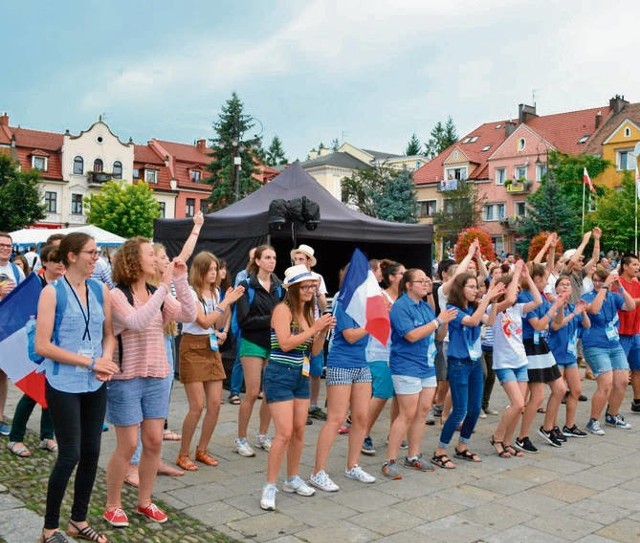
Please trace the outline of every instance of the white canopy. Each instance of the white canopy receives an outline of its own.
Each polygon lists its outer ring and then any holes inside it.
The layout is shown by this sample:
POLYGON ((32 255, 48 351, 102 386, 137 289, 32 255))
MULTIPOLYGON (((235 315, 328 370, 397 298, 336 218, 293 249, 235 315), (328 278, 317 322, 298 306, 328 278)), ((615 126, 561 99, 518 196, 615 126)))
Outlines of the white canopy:
POLYGON ((99 246, 119 246, 124 243, 126 239, 93 225, 86 225, 77 227, 71 227, 63 229, 23 229, 10 233, 14 245, 22 247, 26 246, 39 245, 45 243, 48 237, 53 234, 68 234, 72 232, 82 232, 86 233, 94 238, 99 246))

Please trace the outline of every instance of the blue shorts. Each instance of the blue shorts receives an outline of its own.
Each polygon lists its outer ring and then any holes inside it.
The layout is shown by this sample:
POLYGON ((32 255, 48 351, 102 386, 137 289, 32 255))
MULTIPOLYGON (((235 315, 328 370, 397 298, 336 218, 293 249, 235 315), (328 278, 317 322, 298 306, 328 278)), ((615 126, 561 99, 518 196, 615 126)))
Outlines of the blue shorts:
POLYGON ((128 380, 112 380, 107 383, 107 410, 106 415, 107 421, 114 425, 123 427, 140 424, 144 419, 167 419, 169 410, 169 400, 172 380, 167 378, 136 377, 128 380))
POLYGON ((373 397, 386 400, 392 398, 394 394, 394 390, 392 378, 389 366, 386 361, 376 361, 368 363, 372 378, 372 395, 373 397))
POLYGON ((272 403, 297 399, 309 399, 310 395, 309 382, 309 378, 302 375, 302 366, 292 366, 270 361, 267 364, 263 374, 263 390, 267 403, 272 403))
POLYGON ((407 395, 418 394, 425 388, 436 388, 437 384, 436 376, 425 378, 416 377, 404 375, 392 375, 392 380, 395 392, 398 395, 407 395))
POLYGON ((635 371, 640 369, 640 334, 633 335, 620 335, 620 343, 625 353, 630 369, 635 371))
POLYGON ((511 368, 494 369, 495 374, 501 384, 508 382, 528 382, 528 367, 529 366, 525 365, 515 369, 511 368))
POLYGON ((322 350, 318 355, 310 357, 310 376, 315 377, 319 377, 322 375, 324 364, 324 354, 322 350))
POLYGON ((326 380, 326 386, 345 385, 350 385, 358 383, 369 383, 373 380, 368 366, 364 366, 366 367, 355 368, 327 367, 326 380))
POLYGON ((585 359, 590 367, 595 377, 602 375, 607 372, 614 370, 629 370, 629 365, 624 350, 620 344, 610 348, 588 347, 584 347, 584 353, 585 359))

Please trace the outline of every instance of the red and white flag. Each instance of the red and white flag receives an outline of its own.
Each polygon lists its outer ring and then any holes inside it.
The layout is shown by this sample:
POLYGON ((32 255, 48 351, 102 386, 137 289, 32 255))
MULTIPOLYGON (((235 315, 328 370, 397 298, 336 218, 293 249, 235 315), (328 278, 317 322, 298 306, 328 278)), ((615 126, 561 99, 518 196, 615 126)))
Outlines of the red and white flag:
POLYGON ((589 175, 586 167, 584 167, 583 176, 583 182, 586 187, 590 190, 590 192, 594 193, 596 192, 589 175))

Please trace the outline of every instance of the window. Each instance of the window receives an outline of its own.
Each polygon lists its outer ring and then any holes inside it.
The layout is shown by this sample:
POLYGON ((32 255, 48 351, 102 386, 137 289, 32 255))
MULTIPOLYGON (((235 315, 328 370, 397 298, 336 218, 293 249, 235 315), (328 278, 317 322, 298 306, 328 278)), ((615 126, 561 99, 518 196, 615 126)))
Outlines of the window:
POLYGON ((522 151, 524 150, 526 146, 526 142, 525 138, 520 138, 518 141, 517 149, 518 151, 522 151))
POLYGON ((42 156, 33 156, 32 159, 32 168, 35 169, 42 171, 47 171, 47 158, 42 156))
POLYGON ((465 180, 467 176, 467 170, 466 166, 461 168, 446 168, 446 179, 449 180, 455 179, 458 180, 465 180))
POLYGON ((140 177, 139 169, 138 168, 134 168, 133 171, 133 178, 135 179, 139 179, 140 177))
POLYGON ((589 134, 585 134, 578 140, 578 144, 582 144, 586 143, 589 138, 590 135, 589 134))
POLYGON ((73 166, 73 173, 75 174, 82 175, 84 172, 84 162, 82 157, 77 155, 74 159, 73 166))
POLYGON ((624 131, 624 136, 626 137, 630 137, 631 133, 631 131, 629 127, 626 127, 624 131))
POLYGON ((115 161, 113 164, 112 173, 114 178, 117 179, 121 179, 122 177, 123 170, 122 163, 119 161, 115 161))
POLYGON ((200 182, 202 178, 202 172, 199 170, 190 170, 189 172, 191 175, 191 181, 194 183, 200 183, 200 182))
POLYGON ((494 236, 492 238, 494 245, 496 254, 499 255, 503 253, 505 249, 504 244, 504 240, 503 236, 494 236))
POLYGON ((44 199, 45 203, 45 211, 48 213, 57 213, 57 193, 52 191, 46 191, 44 199))
POLYGON ((496 204, 487 204, 483 206, 483 221, 497 221, 503 219, 505 216, 505 203, 498 203, 496 204))
POLYGON ((437 200, 428 200, 424 201, 418 201, 419 207, 419 217, 432 217, 436 213, 437 209, 437 200))
POLYGON ((201 199, 200 202, 200 210, 203 214, 207 214, 209 205, 206 199, 201 199))
POLYGON ((504 183, 506 179, 506 169, 504 168, 496 168, 495 173, 495 179, 496 185, 504 185, 504 183))
POLYGON ((633 149, 621 149, 616 152, 616 167, 618 171, 622 171, 634 169, 633 159, 632 154, 633 149))
POLYGON ((537 164, 536 167, 536 181, 541 181, 543 177, 547 172, 548 169, 547 164, 537 164))
POLYGON ((103 161, 99 158, 94 160, 93 168, 93 172, 99 173, 103 172, 104 168, 103 161))
POLYGON ((165 218, 166 216, 166 202, 159 202, 160 214, 160 218, 165 218))
POLYGON ((488 151, 491 147, 491 145, 486 145, 488 146, 484 146, 481 150, 483 152, 484 152, 488 151))
POLYGON ((471 139, 470 137, 466 137, 468 138, 463 138, 465 139, 461 142, 464 144, 469 143, 471 139))
POLYGON ((526 202, 521 201, 523 202, 516 202, 515 205, 515 213, 517 217, 525 217, 526 215, 526 202))
POLYGON ((527 177, 527 167, 528 166, 525 165, 521 166, 516 166, 514 170, 514 178, 517 180, 522 179, 526 179, 527 177))
POLYGON ((195 199, 193 198, 187 198, 186 201, 186 216, 189 217, 193 217, 195 213, 195 199))
POLYGON ((152 169, 146 169, 145 172, 145 181, 148 183, 152 183, 157 184, 158 180, 158 170, 152 169))
POLYGON ((475 143, 479 138, 479 136, 474 136, 470 138, 469 143, 475 143))
POLYGON ((83 194, 71 194, 71 214, 78 215, 82 215, 83 211, 83 194))

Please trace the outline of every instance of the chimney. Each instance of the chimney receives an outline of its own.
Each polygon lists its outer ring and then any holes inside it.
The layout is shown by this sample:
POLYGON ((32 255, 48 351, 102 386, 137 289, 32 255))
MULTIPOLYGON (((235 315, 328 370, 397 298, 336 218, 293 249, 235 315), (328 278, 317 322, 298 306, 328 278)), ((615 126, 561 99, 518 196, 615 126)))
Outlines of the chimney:
POLYGON ((514 132, 516 128, 516 124, 514 122, 510 121, 506 121, 504 125, 505 133, 505 138, 507 138, 514 132))
POLYGON ((9 117, 7 113, 5 111, 0 117, 0 126, 9 126, 9 117))
POLYGON ((196 142, 196 148, 200 153, 205 154, 207 153, 206 140, 207 139, 198 139, 196 142))
POLYGON ((536 105, 532 106, 524 104, 519 104, 519 123, 523 123, 526 124, 528 120, 537 116, 536 109, 536 105))
POLYGON ((624 99, 624 95, 616 95, 610 99, 609 105, 611 110, 616 114, 620 113, 625 106, 630 103, 624 99))
POLYGON ((602 121, 602 112, 603 111, 599 110, 596 115, 595 118, 595 127, 596 131, 600 126, 602 121))

